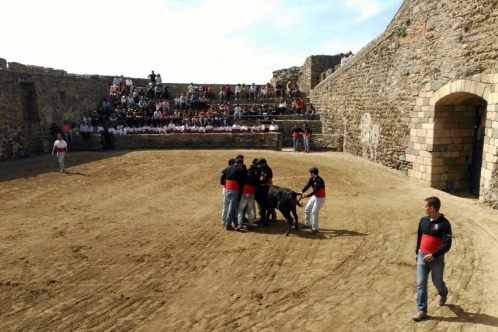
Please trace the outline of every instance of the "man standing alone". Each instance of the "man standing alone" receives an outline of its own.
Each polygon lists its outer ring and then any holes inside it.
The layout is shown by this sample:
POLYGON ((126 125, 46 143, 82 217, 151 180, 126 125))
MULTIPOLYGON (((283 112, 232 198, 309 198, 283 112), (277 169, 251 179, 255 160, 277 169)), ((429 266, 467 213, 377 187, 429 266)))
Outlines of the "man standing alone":
POLYGON ((299 143, 300 133, 303 133, 303 130, 298 126, 297 122, 292 130, 293 143, 294 147, 294 153, 299 152, 299 143))
POLYGON ((325 185, 323 180, 318 174, 319 170, 315 167, 309 169, 309 174, 310 178, 308 182, 301 192, 302 196, 311 186, 313 189, 313 191, 304 197, 309 197, 313 196, 308 202, 305 208, 305 217, 304 224, 301 228, 303 229, 310 228, 310 213, 312 216, 313 221, 312 226, 312 233, 314 234, 318 233, 319 229, 319 211, 324 204, 326 195, 325 190, 325 185))
POLYGON ((425 199, 424 204, 424 211, 427 216, 421 218, 419 223, 416 250, 417 272, 417 313, 412 317, 414 321, 420 321, 427 316, 428 298, 427 287, 429 271, 432 273, 432 281, 440 296, 438 306, 442 306, 446 303, 448 290, 443 280, 443 274, 445 265, 444 261, 445 253, 450 250, 452 243, 452 234, 450 222, 439 211, 441 203, 438 197, 430 197, 425 199))
POLYGON ((64 159, 66 155, 69 159, 67 143, 62 139, 62 135, 58 133, 57 138, 57 139, 54 143, 54 145, 52 151, 52 155, 54 155, 54 152, 57 151, 57 157, 59 161, 60 167, 60 171, 61 173, 65 172, 64 159))

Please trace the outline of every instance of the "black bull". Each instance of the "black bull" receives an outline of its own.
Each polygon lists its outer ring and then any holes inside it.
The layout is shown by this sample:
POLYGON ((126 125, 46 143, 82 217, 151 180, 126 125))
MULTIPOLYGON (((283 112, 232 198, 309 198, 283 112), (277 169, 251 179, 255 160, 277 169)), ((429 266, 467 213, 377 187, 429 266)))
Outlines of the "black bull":
POLYGON ((269 226, 267 213, 273 208, 275 208, 279 210, 288 222, 288 229, 285 235, 289 235, 292 225, 293 220, 290 214, 292 211, 295 221, 295 230, 298 231, 298 217, 296 211, 296 205, 301 206, 300 201, 302 197, 300 193, 297 193, 289 189, 273 185, 265 185, 267 184, 257 187, 255 196, 256 202, 260 205, 261 215, 261 222, 262 220, 267 228, 269 226), (299 200, 296 198, 300 196, 299 200))

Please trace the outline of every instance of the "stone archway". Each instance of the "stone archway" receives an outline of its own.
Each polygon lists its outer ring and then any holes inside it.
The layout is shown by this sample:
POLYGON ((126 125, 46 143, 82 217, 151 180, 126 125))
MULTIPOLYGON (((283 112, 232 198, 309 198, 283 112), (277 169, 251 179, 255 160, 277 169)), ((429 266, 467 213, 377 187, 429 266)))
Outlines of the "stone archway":
POLYGON ((413 168, 408 171, 408 176, 423 180, 429 186, 450 192, 461 191, 472 191, 480 196, 482 202, 486 197, 497 196, 493 191, 497 184, 496 176, 498 155, 498 90, 498 75, 474 76, 472 80, 460 80, 444 84, 440 82, 428 83, 417 99, 414 111, 410 115, 410 139, 406 153, 407 161, 411 163, 413 168))

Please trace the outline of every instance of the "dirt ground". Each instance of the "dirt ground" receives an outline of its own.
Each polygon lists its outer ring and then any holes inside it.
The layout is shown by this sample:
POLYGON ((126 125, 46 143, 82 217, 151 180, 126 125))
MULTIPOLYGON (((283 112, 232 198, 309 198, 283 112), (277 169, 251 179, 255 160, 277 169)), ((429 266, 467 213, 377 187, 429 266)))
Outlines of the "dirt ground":
MULTIPOLYGON (((453 196, 421 185, 403 175, 357 157, 340 153, 298 153, 255 150, 201 151, 148 150, 132 152, 73 152, 66 161, 68 173, 60 174, 55 156, 43 156, 0 164, 0 331, 498 331, 498 212, 479 205, 475 198, 453 196), (255 157, 265 157, 273 169, 275 184, 301 191, 308 178, 308 167, 317 166, 326 183, 327 197, 321 212, 320 233, 312 236, 308 230, 300 230, 285 238, 286 223, 281 215, 268 229, 259 224, 254 232, 227 231, 221 227, 222 192, 218 177, 228 158, 244 153, 247 163, 255 157), (454 235, 453 247, 446 257, 445 279, 450 292, 446 306, 438 307, 436 289, 429 285, 429 318, 418 324, 410 317, 415 313, 416 285, 415 247, 416 233, 424 198, 438 195, 442 201, 442 211, 452 223, 454 235)), ((297 208, 301 224, 304 216, 303 208, 297 208)))

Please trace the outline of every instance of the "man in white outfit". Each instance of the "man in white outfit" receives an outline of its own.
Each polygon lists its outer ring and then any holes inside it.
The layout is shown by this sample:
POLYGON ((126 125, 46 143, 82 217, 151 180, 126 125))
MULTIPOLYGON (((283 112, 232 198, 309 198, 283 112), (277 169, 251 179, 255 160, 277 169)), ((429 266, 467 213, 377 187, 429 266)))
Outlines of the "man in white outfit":
POLYGON ((54 152, 57 151, 57 157, 59 161, 60 167, 60 172, 63 173, 65 172, 64 159, 65 156, 69 157, 68 151, 67 144, 62 138, 62 134, 57 134, 57 139, 54 143, 54 145, 52 151, 52 155, 54 155, 54 152))
POLYGON ((318 233, 319 229, 319 211, 324 204, 326 195, 325 190, 325 185, 323 179, 318 175, 319 170, 315 167, 309 169, 309 174, 310 178, 308 182, 301 192, 302 196, 311 186, 313 189, 313 191, 304 197, 309 197, 313 196, 306 205, 305 210, 304 226, 300 227, 303 229, 310 228, 310 213, 312 216, 313 221, 312 226, 312 233, 314 234, 318 233))

